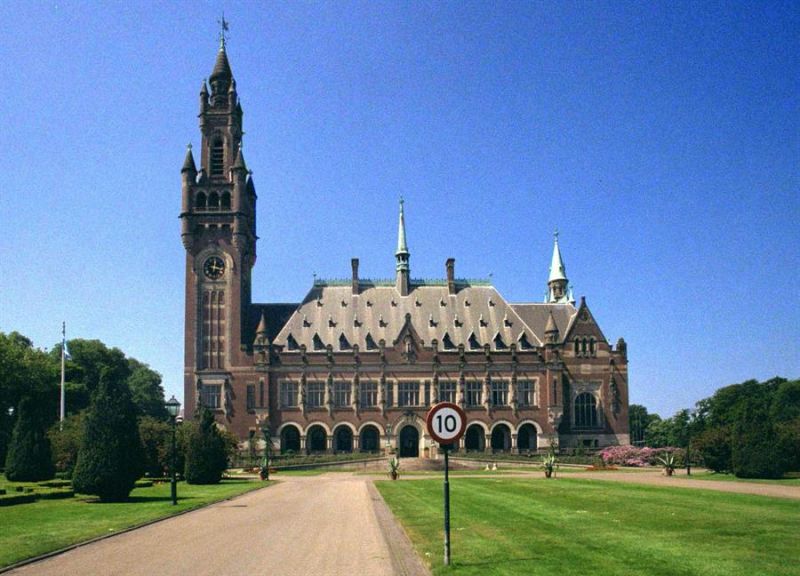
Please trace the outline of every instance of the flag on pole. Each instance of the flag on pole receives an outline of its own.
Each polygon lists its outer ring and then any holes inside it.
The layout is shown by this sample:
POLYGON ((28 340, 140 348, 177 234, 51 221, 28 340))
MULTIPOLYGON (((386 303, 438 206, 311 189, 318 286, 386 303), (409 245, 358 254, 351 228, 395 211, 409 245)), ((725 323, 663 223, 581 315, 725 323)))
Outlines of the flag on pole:
POLYGON ((68 347, 66 339, 62 340, 62 345, 65 359, 67 360, 71 360, 72 359, 68 349, 68 347))

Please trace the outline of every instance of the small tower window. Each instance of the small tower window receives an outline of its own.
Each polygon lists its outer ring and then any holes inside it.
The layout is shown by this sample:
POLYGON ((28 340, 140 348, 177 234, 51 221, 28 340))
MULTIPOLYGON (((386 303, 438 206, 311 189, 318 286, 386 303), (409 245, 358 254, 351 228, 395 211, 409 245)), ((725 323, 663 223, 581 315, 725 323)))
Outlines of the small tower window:
POLYGON ((205 192, 200 192, 196 195, 195 202, 195 208, 199 210, 205 210, 207 205, 207 198, 205 192))
POLYGON ((219 210, 219 196, 216 192, 212 192, 209 196, 208 201, 208 210, 219 210))
POLYGON ((231 196, 229 192, 224 192, 221 196, 220 205, 221 203, 221 208, 224 210, 230 210, 231 208, 231 196))
POLYGON ((213 142, 210 152, 210 174, 212 177, 224 175, 224 144, 221 137, 217 137, 213 142))

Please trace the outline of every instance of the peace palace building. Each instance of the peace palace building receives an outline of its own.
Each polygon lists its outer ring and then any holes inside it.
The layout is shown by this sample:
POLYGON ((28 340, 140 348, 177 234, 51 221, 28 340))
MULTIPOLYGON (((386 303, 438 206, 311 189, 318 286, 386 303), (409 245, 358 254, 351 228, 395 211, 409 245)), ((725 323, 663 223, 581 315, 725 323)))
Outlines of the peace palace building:
POLYGON ((509 304, 491 283, 457 278, 454 259, 446 260, 444 280, 413 280, 401 201, 394 281, 379 281, 360 278, 358 259, 351 260, 352 276, 348 282, 317 280, 300 304, 260 304, 251 302, 251 279, 257 249, 256 191, 241 149, 243 115, 223 40, 211 75, 200 91, 199 125, 202 137, 198 169, 190 146, 182 170, 181 237, 186 250, 185 339, 185 406, 189 418, 201 403, 215 412, 218 423, 237 434, 244 443, 255 436, 263 419, 268 420, 276 450, 300 452, 381 451, 390 446, 402 456, 423 456, 437 453, 423 423, 427 410, 438 401, 455 402, 465 409, 469 428, 457 447, 463 450, 529 452, 551 445, 596 447, 628 443, 628 385, 626 345, 621 337, 614 348, 605 338, 583 298, 577 307, 571 295, 557 236, 554 243, 545 303, 509 304))

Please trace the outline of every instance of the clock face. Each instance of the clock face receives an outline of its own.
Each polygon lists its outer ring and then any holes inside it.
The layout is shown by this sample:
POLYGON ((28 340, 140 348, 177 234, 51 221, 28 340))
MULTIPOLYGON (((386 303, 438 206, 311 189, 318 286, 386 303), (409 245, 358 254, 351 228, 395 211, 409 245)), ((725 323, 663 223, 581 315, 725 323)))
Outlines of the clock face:
POLYGON ((212 280, 219 280, 224 275, 225 265, 223 259, 217 256, 212 256, 206 260, 203 267, 203 271, 206 277, 212 280))

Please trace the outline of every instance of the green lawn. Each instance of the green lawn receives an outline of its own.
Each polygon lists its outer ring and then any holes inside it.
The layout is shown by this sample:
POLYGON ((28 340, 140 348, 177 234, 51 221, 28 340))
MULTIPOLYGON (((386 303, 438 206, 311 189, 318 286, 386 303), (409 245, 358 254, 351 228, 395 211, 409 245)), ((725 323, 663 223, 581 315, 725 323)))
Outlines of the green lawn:
POLYGON ((169 484, 161 484, 148 488, 137 488, 132 491, 130 503, 102 503, 91 501, 90 497, 79 497, 62 500, 41 500, 31 503, 0 508, 0 566, 4 566, 76 543, 189 509, 195 508, 264 486, 265 482, 256 482, 244 480, 225 480, 219 485, 200 486, 178 483, 178 503, 175 507, 171 503, 169 484))
POLYGON ((737 494, 590 481, 573 477, 554 480, 536 479, 478 479, 458 478, 451 482, 452 567, 442 567, 443 541, 442 480, 380 481, 375 484, 405 528, 419 553, 432 566, 434 574, 482 575, 628 575, 777 576, 800 575, 797 554, 800 530, 800 501, 737 494))

